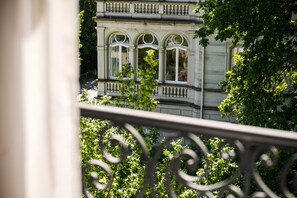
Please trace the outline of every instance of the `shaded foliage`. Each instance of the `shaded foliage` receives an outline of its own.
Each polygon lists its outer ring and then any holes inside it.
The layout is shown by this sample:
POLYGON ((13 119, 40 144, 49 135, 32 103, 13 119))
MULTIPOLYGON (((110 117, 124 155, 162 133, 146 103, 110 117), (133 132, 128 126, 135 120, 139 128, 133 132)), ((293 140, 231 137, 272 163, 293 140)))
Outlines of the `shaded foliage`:
MULTIPOLYGON (((81 25, 83 21, 83 19, 84 11, 80 11, 78 16, 79 18, 79 33, 78 48, 79 50, 82 48, 81 39, 80 41, 81 31, 81 25)), ((81 56, 80 51, 78 51, 78 59, 80 63, 81 61, 81 56)))
MULTIPOLYGON (((208 0, 199 2, 196 12, 200 12, 204 21, 202 28, 198 29, 195 34, 200 40, 200 44, 206 47, 209 43, 209 36, 214 36, 215 40, 226 41, 231 41, 234 47, 240 44, 243 48, 243 52, 235 56, 235 65, 231 70, 226 73, 226 81, 219 83, 228 94, 227 98, 220 104, 219 108, 223 116, 228 116, 235 119, 241 124, 288 130, 297 131, 297 24, 296 20, 292 20, 292 14, 297 12, 297 4, 295 0, 254 0, 250 1, 242 0, 208 0)), ((280 151, 279 158, 280 163, 268 170, 257 162, 257 167, 263 178, 271 189, 278 189, 277 176, 283 163, 287 161, 288 155, 286 152, 280 151)), ((255 185, 251 185, 251 191, 255 191, 258 189, 255 185)))
POLYGON ((209 42, 209 36, 214 35, 215 39, 222 41, 231 40, 234 46, 241 44, 244 50, 236 59, 236 66, 231 70, 227 72, 227 80, 220 84, 228 94, 228 97, 223 101, 219 107, 223 116, 228 116, 236 119, 239 123, 243 124, 274 128, 297 131, 297 22, 291 19, 292 13, 297 13, 297 6, 296 1, 290 0, 256 0, 252 1, 240 0, 208 0, 206 1, 200 1, 196 10, 197 12, 201 12, 204 22, 203 27, 196 31, 196 37, 200 38, 200 43, 206 47, 209 42))
POLYGON ((97 47, 96 40, 97 42, 96 33, 96 24, 93 19, 96 15, 96 1, 94 0, 80 0, 79 3, 80 12, 84 11, 83 12, 83 17, 80 24, 81 28, 81 33, 79 37, 82 46, 79 50, 81 59, 80 72, 81 73, 85 73, 85 72, 93 70, 97 68, 97 52, 96 45, 97 47))

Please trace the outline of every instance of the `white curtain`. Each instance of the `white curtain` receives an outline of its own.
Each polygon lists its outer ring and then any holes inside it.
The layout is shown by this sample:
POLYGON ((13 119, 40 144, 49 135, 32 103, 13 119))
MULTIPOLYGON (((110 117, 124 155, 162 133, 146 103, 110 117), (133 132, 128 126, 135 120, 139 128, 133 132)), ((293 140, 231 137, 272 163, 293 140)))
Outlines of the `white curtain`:
POLYGON ((71 0, 2 0, 0 8, 0 109, 0 198, 76 198, 81 197, 79 144, 78 135, 78 124, 79 112, 76 105, 76 95, 78 91, 78 74, 79 70, 77 58, 78 24, 78 2, 71 0))

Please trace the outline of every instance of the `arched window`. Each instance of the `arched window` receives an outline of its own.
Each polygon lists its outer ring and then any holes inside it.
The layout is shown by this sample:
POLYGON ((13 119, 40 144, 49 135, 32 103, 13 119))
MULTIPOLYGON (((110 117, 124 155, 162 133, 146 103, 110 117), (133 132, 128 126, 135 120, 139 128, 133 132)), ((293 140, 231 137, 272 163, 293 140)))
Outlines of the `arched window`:
POLYGON ((179 35, 172 35, 167 39, 166 44, 166 69, 165 67, 166 75, 165 80, 167 81, 180 82, 187 82, 188 72, 188 44, 185 38, 179 35))
MULTIPOLYGON (((144 60, 147 54, 146 52, 151 49, 155 50, 155 58, 158 59, 159 59, 159 55, 158 46, 159 44, 157 39, 154 35, 150 34, 143 34, 138 38, 137 53, 137 64, 139 69, 145 69, 147 63, 144 60)), ((157 66, 156 71, 155 78, 158 79, 159 71, 158 73, 159 69, 157 66)))
POLYGON ((118 77, 120 71, 121 73, 123 66, 130 66, 129 49, 128 47, 129 43, 129 38, 124 34, 117 34, 119 33, 111 35, 109 44, 109 75, 111 78, 115 78, 118 77))

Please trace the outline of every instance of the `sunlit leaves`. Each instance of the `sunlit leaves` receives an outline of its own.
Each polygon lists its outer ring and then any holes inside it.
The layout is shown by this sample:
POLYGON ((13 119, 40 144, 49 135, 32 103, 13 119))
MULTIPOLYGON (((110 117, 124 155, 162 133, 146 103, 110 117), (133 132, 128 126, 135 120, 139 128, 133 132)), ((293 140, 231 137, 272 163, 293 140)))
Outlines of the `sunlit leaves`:
POLYGON ((297 8, 295 1, 261 0, 246 1, 246 0, 211 0, 199 2, 197 11, 203 14, 202 18, 204 22, 203 26, 196 31, 196 35, 200 40, 201 45, 206 46, 210 35, 214 34, 216 40, 224 41, 231 40, 234 46, 240 41, 244 49, 240 56, 235 56, 236 66, 226 74, 227 80, 220 84, 228 94, 228 97, 223 101, 219 107, 223 116, 229 116, 243 124, 292 130, 296 130, 297 123, 295 118, 297 113, 296 98, 296 79, 293 74, 296 73, 297 67, 297 38, 297 24, 291 19, 292 13, 296 12, 297 8))
POLYGON ((122 107, 135 109, 149 111, 156 109, 158 102, 155 98, 151 97, 154 93, 158 84, 155 78, 156 72, 158 65, 158 60, 154 56, 154 50, 147 51, 147 55, 144 59, 146 63, 144 69, 139 69, 137 70, 129 65, 124 65, 122 71, 118 77, 118 82, 120 89, 119 88, 120 96, 116 100, 116 105, 122 107), (137 75, 140 81, 136 81, 136 77, 137 75))

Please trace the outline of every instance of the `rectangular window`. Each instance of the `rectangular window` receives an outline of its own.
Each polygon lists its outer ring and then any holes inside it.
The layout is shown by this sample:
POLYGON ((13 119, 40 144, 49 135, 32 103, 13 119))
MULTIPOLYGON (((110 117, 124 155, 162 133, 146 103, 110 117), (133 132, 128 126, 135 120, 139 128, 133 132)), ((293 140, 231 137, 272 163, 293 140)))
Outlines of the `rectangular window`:
POLYGON ((124 47, 120 47, 122 48, 121 57, 122 62, 122 66, 127 65, 129 64, 128 53, 128 48, 124 47))
MULTIPOLYGON (((110 48, 110 77, 117 78, 120 72, 122 72, 124 66, 127 74, 130 69, 127 67, 130 67, 129 52, 128 48, 123 46, 113 46, 111 47, 110 48)), ((125 75, 124 73, 124 77, 127 77, 126 73, 125 75)))
POLYGON ((166 50, 166 81, 185 82, 187 82, 187 78, 188 60, 188 52, 185 50, 179 49, 177 48, 173 49, 166 50))
POLYGON ((111 60, 110 76, 113 77, 117 77, 119 73, 120 67, 119 69, 120 65, 119 50, 120 47, 119 46, 115 46, 110 48, 111 50, 110 54, 111 60))
POLYGON ((122 46, 121 49, 122 50, 121 53, 121 60, 120 71, 124 72, 123 73, 123 77, 127 77, 130 78, 131 76, 131 66, 129 62, 129 55, 128 48, 122 46))
POLYGON ((186 82, 187 81, 187 77, 188 61, 188 55, 187 51, 183 50, 179 50, 179 55, 178 62, 179 60, 178 69, 178 81, 186 82))
POLYGON ((176 67, 176 49, 171 49, 173 50, 166 50, 166 80, 169 81, 175 81, 176 67))

